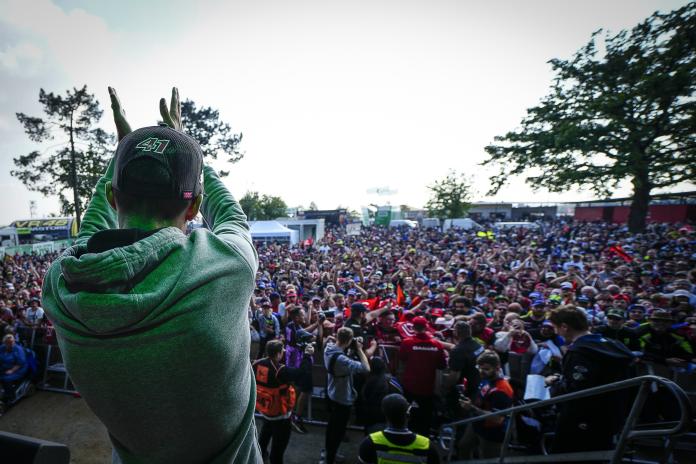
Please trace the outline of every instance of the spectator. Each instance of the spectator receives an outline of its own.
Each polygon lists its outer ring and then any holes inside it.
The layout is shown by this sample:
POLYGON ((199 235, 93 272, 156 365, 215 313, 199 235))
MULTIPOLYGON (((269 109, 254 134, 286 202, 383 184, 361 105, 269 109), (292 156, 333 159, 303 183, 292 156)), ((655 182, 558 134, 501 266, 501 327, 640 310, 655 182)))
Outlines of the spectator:
POLYGON ((506 327, 509 331, 498 332, 495 343, 495 347, 496 351, 503 353, 507 352, 522 355, 534 355, 538 351, 538 347, 529 333, 524 328, 524 322, 516 314, 512 313, 507 315, 517 317, 506 317, 506 327))
POLYGON ((365 329, 365 324, 367 309, 362 303, 353 303, 350 307, 350 317, 344 322, 344 326, 349 328, 353 331, 354 337, 360 337, 364 338, 366 334, 365 329))
MULTIPOLYGON (((321 461, 330 464, 334 463, 340 442, 343 438, 350 415, 351 408, 357 399, 357 392, 354 387, 353 378, 355 374, 370 373, 370 366, 368 360, 363 350, 362 342, 354 339, 352 330, 347 327, 343 327, 337 331, 335 344, 330 338, 324 353, 324 361, 328 375, 327 395, 330 412, 329 419, 326 430, 325 449, 321 461), (353 349, 359 358, 359 362, 351 359, 344 353, 349 348, 353 349)), ((376 345, 375 340, 372 345, 376 345)))
MULTIPOLYGON (((316 329, 320 332, 318 339, 322 340, 322 326, 319 320, 305 327, 307 321, 304 309, 297 307, 290 310, 289 316, 291 320, 286 327, 285 331, 286 351, 286 366, 291 368, 298 369, 301 363, 305 347, 317 338, 310 331, 316 329)), ((306 434, 307 432, 302 415, 309 397, 312 393, 313 389, 313 381, 311 373, 299 376, 296 380, 296 384, 300 392, 296 404, 296 411, 292 418, 291 425, 295 431, 302 434, 306 434)))
POLYGON ((43 322, 44 314, 44 310, 39 306, 40 300, 36 297, 32 297, 30 301, 30 306, 26 310, 25 316, 27 322, 30 327, 35 328, 40 326, 43 322))
MULTIPOLYGON (((450 367, 457 366, 456 321, 469 321, 476 342, 491 348, 496 340, 506 367, 522 359, 512 351, 511 324, 520 316, 538 349, 531 363, 532 372, 548 376, 561 371, 564 343, 545 316, 562 304, 577 305, 585 314, 592 330, 606 338, 630 339, 630 334, 646 335, 660 323, 646 318, 664 309, 673 318, 665 333, 682 337, 693 353, 695 339, 693 294, 696 281, 696 242, 692 233, 667 224, 648 224, 645 235, 630 235, 620 225, 555 221, 543 223, 543 231, 498 230, 495 236, 451 228, 444 232, 421 229, 403 230, 364 226, 359 236, 346 236, 343 228, 328 226, 323 240, 312 246, 271 243, 257 243, 259 262, 256 297, 250 304, 249 319, 257 328, 264 312, 262 300, 270 297, 273 312, 281 312, 279 328, 282 339, 288 326, 308 340, 314 335, 318 343, 335 334, 346 322, 362 335, 365 347, 373 336, 379 342, 390 372, 399 372, 398 356, 390 356, 406 338, 415 336, 412 321, 417 315, 428 319, 426 331, 450 353, 450 367), (563 266, 579 254, 583 266, 563 266), (296 325, 289 313, 295 309, 304 314, 296 325), (626 254, 621 256, 611 250, 621 244, 626 254), (354 303, 361 305, 353 315, 350 306, 354 303), (627 317, 622 324, 619 313, 627 317), (482 304, 474 303, 477 294, 482 304)), ((7 310, 0 314, 9 330, 19 329, 23 339, 32 340, 28 311, 32 298, 40 298, 40 281, 54 255, 9 255, 2 263, 0 294, 7 310)), ((509 369, 511 383, 523 386, 525 369, 509 369)), ((290 337, 288 351, 303 350, 306 342, 290 337)), ((312 382, 295 379, 296 388, 310 393, 312 382)), ((367 390, 359 385, 361 375, 353 375, 353 385, 359 397, 367 390)), ((660 353, 664 342, 652 347, 646 345, 647 359, 654 353, 660 353)), ((433 396, 453 391, 448 380, 433 396)), ((453 383, 462 380, 460 371, 450 370, 453 383)), ((304 408, 301 394, 296 404, 298 416, 304 408)), ((646 406, 662 407, 652 395, 646 406)), ((359 362, 359 355, 348 348, 346 354, 359 362)), ((450 414, 454 408, 442 408, 437 415, 450 414)), ((678 363, 684 368, 689 357, 680 357, 678 363)), ((363 351, 376 353, 377 344, 363 351)), ((519 348, 530 350, 525 341, 519 348)), ((366 416, 363 405, 358 416, 366 416)))
POLYGON ((471 327, 472 335, 476 341, 485 347, 492 346, 495 335, 495 331, 486 326, 486 318, 484 314, 480 313, 476 313, 471 319, 471 327))
POLYGON ((639 341, 634 330, 632 330, 625 326, 625 318, 624 313, 622 310, 614 308, 609 310, 606 319, 606 325, 602 325, 594 329, 594 332, 600 334, 605 337, 619 341, 622 343, 632 351, 638 351, 641 349, 639 341))
MULTIPOLYGON (((502 376, 500 359, 496 353, 491 351, 486 351, 478 357, 477 362, 481 380, 476 397, 473 401, 466 397, 460 397, 459 404, 464 416, 475 416, 506 409, 513 405, 513 390, 509 383, 502 376)), ((468 426, 458 444, 460 459, 471 459, 476 453, 480 459, 490 458, 499 456, 507 424, 506 416, 499 416, 474 423, 468 426)))
POLYGON ((630 328, 637 328, 642 325, 646 323, 645 317, 646 309, 644 305, 638 304, 633 304, 628 307, 628 313, 629 317, 626 322, 626 326, 630 328))
POLYGON ((383 398, 392 393, 403 393, 403 389, 397 380, 392 375, 387 372, 387 367, 384 360, 379 357, 373 357, 370 361, 370 372, 366 381, 363 387, 358 406, 362 411, 359 415, 363 418, 365 430, 367 434, 383 429, 386 425, 386 420, 382 411, 381 406, 383 398))
POLYGON ((3 390, 2 401, 7 404, 14 400, 15 396, 15 383, 21 380, 26 376, 28 369, 28 365, 25 352, 23 348, 15 342, 15 337, 11 334, 7 334, 2 337, 3 345, 0 349, 0 380, 3 390))
POLYGON ((473 398, 478 389, 480 378, 476 363, 477 358, 485 349, 472 337, 470 325, 463 321, 458 321, 454 328, 454 334, 456 342, 456 346, 451 350, 449 361, 449 367, 455 376, 457 385, 465 385, 466 397, 473 398))
POLYGON ((546 303, 543 299, 538 299, 532 302, 531 310, 521 318, 525 326, 525 329, 529 332, 533 339, 537 339, 539 336, 539 332, 545 318, 546 308, 545 309, 546 303))
POLYGON ((260 353, 265 353, 265 346, 268 341, 280 338, 280 323, 277 317, 273 313, 271 302, 269 299, 264 297, 260 302, 261 310, 257 311, 256 318, 260 340, 260 345, 259 347, 260 353))
POLYGON ((402 341, 399 332, 395 327, 396 319, 396 315, 389 309, 385 309, 379 316, 377 325, 375 327, 375 337, 378 342, 383 345, 397 345, 402 341))
POLYGON ((447 365, 447 356, 443 345, 432 337, 427 331, 427 320, 421 316, 417 316, 412 321, 415 335, 404 340, 401 345, 399 353, 400 361, 404 363, 403 384, 406 397, 409 401, 414 401, 419 405, 411 415, 410 428, 418 433, 429 436, 433 410, 436 373, 437 369, 444 369, 447 365))
POLYGON ((648 323, 639 327, 637 333, 640 347, 644 354, 644 359, 664 364, 677 365, 683 364, 693 359, 694 355, 691 345, 685 337, 678 335, 670 329, 674 321, 670 313, 664 310, 655 310, 651 315, 648 323))

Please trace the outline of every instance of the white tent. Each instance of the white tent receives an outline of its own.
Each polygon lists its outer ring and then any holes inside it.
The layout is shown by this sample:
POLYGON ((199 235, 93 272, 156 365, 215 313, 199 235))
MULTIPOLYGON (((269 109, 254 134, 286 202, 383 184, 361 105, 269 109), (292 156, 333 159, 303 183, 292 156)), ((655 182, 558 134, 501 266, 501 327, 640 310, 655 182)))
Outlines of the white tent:
POLYGON ((255 221, 250 223, 251 234, 253 240, 270 241, 286 241, 293 245, 299 243, 299 231, 286 227, 276 221, 255 221))

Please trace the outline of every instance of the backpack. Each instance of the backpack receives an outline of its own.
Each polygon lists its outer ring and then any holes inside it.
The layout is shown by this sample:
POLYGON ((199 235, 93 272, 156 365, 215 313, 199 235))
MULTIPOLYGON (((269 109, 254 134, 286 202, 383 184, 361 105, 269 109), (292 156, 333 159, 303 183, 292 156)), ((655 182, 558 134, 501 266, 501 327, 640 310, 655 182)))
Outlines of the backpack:
MULTIPOLYGON (((337 352, 332 354, 326 367, 327 373, 335 377, 344 377, 351 374, 349 374, 342 376, 335 376, 335 366, 337 358, 341 355, 346 355, 341 352, 337 352)), ((327 382, 324 388, 324 396, 326 400, 327 408, 331 411, 331 406, 329 394, 328 389, 328 377, 327 382)))
POLYGON ((338 356, 343 355, 345 354, 341 352, 337 352, 332 354, 329 360, 329 363, 327 367, 327 373, 335 377, 344 377, 348 375, 339 376, 336 376, 335 371, 335 366, 338 356))

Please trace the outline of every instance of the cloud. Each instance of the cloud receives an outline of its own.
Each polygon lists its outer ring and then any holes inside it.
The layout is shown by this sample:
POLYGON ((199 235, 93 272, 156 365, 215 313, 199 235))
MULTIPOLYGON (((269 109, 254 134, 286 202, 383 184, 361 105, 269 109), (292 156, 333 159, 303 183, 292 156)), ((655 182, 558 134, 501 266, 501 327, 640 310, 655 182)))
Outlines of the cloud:
POLYGON ((7 45, 0 53, 0 63, 3 69, 10 72, 36 73, 60 71, 71 76, 80 76, 79 81, 85 81, 84 73, 99 69, 100 65, 109 60, 112 52, 117 46, 117 35, 111 31, 103 19, 76 8, 66 13, 49 0, 34 0, 30 2, 22 0, 0 0, 0 24, 12 30, 19 38, 16 43, 7 45))
POLYGON ((43 51, 36 45, 27 41, 23 41, 15 45, 6 46, 5 50, 0 50, 0 67, 13 75, 26 76, 33 76, 37 74, 39 66, 43 59, 43 51))

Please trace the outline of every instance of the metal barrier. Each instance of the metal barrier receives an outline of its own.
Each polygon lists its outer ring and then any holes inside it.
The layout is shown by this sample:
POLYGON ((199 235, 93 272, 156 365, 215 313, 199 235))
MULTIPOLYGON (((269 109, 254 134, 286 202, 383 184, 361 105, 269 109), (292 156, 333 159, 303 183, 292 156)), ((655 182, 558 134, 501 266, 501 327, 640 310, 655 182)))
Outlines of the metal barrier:
MULTIPOLYGON (((650 363, 641 363, 642 367, 649 375, 617 383, 586 390, 514 408, 443 425, 440 429, 459 426, 487 418, 502 415, 512 414, 510 422, 514 424, 514 416, 520 412, 570 400, 640 385, 642 393, 645 389, 646 383, 651 385, 649 390, 654 390, 657 384, 665 385, 677 397, 682 411, 688 411, 691 415, 691 408, 696 408, 696 376, 692 374, 686 375, 678 368, 650 363), (670 378, 671 380, 653 375, 655 372, 670 378)), ((62 357, 55 339, 55 333, 52 328, 39 327, 20 329, 20 339, 27 346, 42 356, 42 380, 38 388, 44 390, 72 394, 77 392, 62 361, 62 357), (54 381, 58 377, 59 385, 52 385, 49 380, 54 381)), ((323 352, 318 352, 315 356, 316 361, 313 367, 314 390, 307 403, 307 422, 319 425, 326 425, 325 421, 314 419, 314 399, 324 400, 327 375, 323 362, 323 352)), ((392 374, 398 376, 402 368, 398 356, 399 346, 381 345, 380 352, 392 374)), ((523 462, 560 462, 561 455, 548 455, 554 459, 536 461, 526 460, 523 462)), ((642 407, 649 391, 645 391, 645 398, 636 397, 632 411, 640 401, 638 413, 642 407)), ((500 459, 492 462, 517 462, 515 457, 505 457, 504 451, 500 459)), ((504 449, 510 442, 510 434, 514 426, 507 429, 504 449)), ((639 435, 631 434, 628 439, 647 435, 643 432, 639 435)), ((608 456, 602 451, 597 457, 602 456, 608 456)), ((683 423, 684 413, 679 424, 683 423)), ((665 432, 660 430, 659 436, 665 432)), ((452 455, 450 449, 447 456, 452 455)))
POLYGON ((41 374, 41 380, 36 387, 42 390, 71 394, 78 393, 70 378, 62 359, 62 355, 57 344, 54 328, 45 327, 22 327, 18 329, 18 334, 21 342, 27 347, 33 350, 39 358, 41 374))
POLYGON ((693 412, 685 392, 672 381, 656 376, 644 376, 567 394, 553 398, 457 421, 441 426, 439 444, 449 462, 452 455, 456 428, 499 416, 509 416, 509 425, 506 430, 499 458, 467 460, 467 463, 489 464, 498 463, 519 463, 590 461, 609 461, 613 464, 619 463, 624 455, 628 442, 633 439, 647 437, 670 437, 687 432, 693 421, 693 412), (507 456, 515 426, 515 419, 518 414, 530 410, 615 391, 639 387, 639 389, 623 428, 619 436, 614 450, 530 456, 507 456), (675 424, 669 428, 636 430, 636 423, 650 391, 655 384, 665 387, 675 398, 679 404, 681 415, 678 421, 669 424, 675 424))
POLYGON ((696 410, 696 373, 690 372, 684 367, 671 366, 650 362, 642 361, 637 364, 638 370, 638 375, 652 375, 666 378, 672 381, 682 388, 689 398, 693 408, 696 410))

